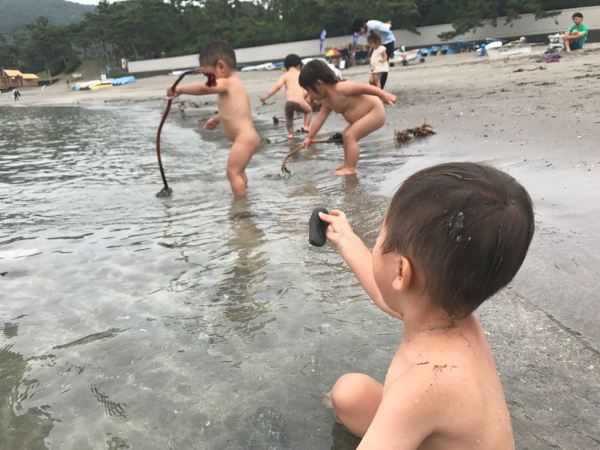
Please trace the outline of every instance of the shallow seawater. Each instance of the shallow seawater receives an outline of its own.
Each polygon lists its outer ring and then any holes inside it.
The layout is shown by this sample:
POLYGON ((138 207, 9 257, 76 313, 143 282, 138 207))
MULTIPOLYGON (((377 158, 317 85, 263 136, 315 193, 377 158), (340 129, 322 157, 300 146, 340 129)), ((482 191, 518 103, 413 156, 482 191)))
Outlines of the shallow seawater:
POLYGON ((287 162, 293 176, 280 177, 281 161, 290 150, 283 125, 274 126, 268 118, 255 117, 259 134, 272 142, 261 146, 248 168, 249 196, 234 202, 225 173, 229 144, 220 131, 204 131, 200 119, 213 111, 182 114, 174 109, 162 133, 163 165, 175 196, 163 200, 154 196, 162 188, 154 142, 162 110, 124 107, 98 108, 78 107, 1 107, 0 136, 0 438, 3 449, 72 449, 133 448, 156 449, 354 449, 358 442, 335 423, 332 412, 321 405, 322 395, 346 372, 364 371, 381 380, 402 335, 401 324, 377 311, 331 244, 318 248, 308 245, 308 217, 315 206, 345 210, 357 234, 372 247, 389 199, 377 193, 381 170, 403 164, 409 158, 384 131, 364 139, 358 177, 334 178, 332 169, 343 157, 342 147, 332 143, 301 151, 287 162))

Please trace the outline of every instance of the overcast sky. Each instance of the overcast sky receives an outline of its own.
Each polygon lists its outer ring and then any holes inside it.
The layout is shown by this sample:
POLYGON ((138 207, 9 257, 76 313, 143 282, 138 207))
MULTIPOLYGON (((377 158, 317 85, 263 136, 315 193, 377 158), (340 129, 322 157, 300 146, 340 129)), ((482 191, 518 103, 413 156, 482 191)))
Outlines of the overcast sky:
MULTIPOLYGON (((92 5, 97 5, 99 1, 100 0, 67 0, 69 1, 77 3, 92 5)), ((116 0, 108 0, 110 4, 116 0)))

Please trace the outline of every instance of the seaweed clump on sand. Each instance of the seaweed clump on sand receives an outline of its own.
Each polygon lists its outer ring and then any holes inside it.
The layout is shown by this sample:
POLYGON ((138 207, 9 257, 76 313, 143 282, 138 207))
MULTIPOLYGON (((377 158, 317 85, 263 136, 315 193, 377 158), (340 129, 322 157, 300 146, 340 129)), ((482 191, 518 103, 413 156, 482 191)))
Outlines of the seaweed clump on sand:
POLYGON ((423 125, 403 130, 394 129, 395 139, 401 142, 406 142, 411 139, 411 135, 417 137, 423 137, 436 134, 433 130, 432 126, 426 122, 426 118, 423 125))

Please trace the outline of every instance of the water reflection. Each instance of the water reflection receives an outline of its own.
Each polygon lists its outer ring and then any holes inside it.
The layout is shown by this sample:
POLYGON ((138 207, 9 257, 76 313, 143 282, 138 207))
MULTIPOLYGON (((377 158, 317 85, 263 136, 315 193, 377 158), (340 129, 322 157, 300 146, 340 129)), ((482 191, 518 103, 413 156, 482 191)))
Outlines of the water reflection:
MULTIPOLYGON (((13 345, 7 344, 0 348, 0 442, 3 448, 14 450, 36 450, 46 449, 45 440, 49 435, 56 421, 49 412, 51 406, 45 405, 27 408, 22 405, 24 401, 34 396, 41 388, 38 380, 28 378, 27 374, 30 370, 27 360, 21 355, 13 350, 13 345)), ((18 325, 6 322, 3 328, 4 336, 9 339, 18 336, 18 325)))
POLYGON ((234 198, 229 213, 232 233, 226 245, 231 258, 230 267, 225 273, 227 277, 220 283, 219 296, 225 299, 228 306, 224 312, 227 320, 241 324, 243 327, 242 334, 257 331, 275 318, 257 323, 253 323, 256 318, 268 312, 269 300, 257 298, 260 294, 259 288, 265 281, 266 273, 262 270, 268 262, 264 251, 256 251, 264 242, 265 233, 257 227, 252 209, 252 205, 247 198, 234 198))
POLYGON ((249 197, 233 200, 224 170, 230 144, 220 133, 203 131, 190 110, 170 117, 163 131, 163 161, 174 196, 165 200, 153 197, 161 185, 153 143, 161 111, 123 108, 34 108, 4 108, 0 131, 0 277, 6 297, 0 317, 13 319, 1 323, 0 392, 0 440, 18 448, 106 448, 208 448, 212 449, 291 448, 298 450, 331 447, 344 450, 357 446, 334 427, 331 412, 320 406, 320 397, 342 373, 389 362, 379 354, 385 341, 375 339, 356 348, 356 335, 376 335, 382 323, 374 311, 365 308, 364 293, 332 247, 315 248, 308 245, 307 221, 314 206, 346 210, 356 232, 373 244, 388 199, 373 194, 379 153, 392 152, 374 140, 362 147, 365 163, 355 177, 334 178, 331 173, 344 151, 338 144, 319 144, 290 158, 292 176, 280 177, 282 158, 301 143, 286 140, 284 127, 274 127, 270 119, 256 121, 259 134, 272 142, 262 144, 248 168, 249 197), (57 354, 44 360, 33 355, 57 354))

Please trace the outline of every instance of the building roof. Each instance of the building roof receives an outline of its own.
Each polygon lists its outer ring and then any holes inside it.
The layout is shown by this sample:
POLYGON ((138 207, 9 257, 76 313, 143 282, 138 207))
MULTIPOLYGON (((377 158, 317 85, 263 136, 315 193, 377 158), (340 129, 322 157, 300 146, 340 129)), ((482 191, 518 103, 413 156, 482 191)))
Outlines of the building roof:
POLYGON ((22 73, 18 70, 4 70, 4 74, 7 76, 11 77, 22 76, 22 73))
POLYGON ((22 78, 25 79, 29 79, 36 80, 40 78, 37 75, 33 74, 22 74, 22 78))

